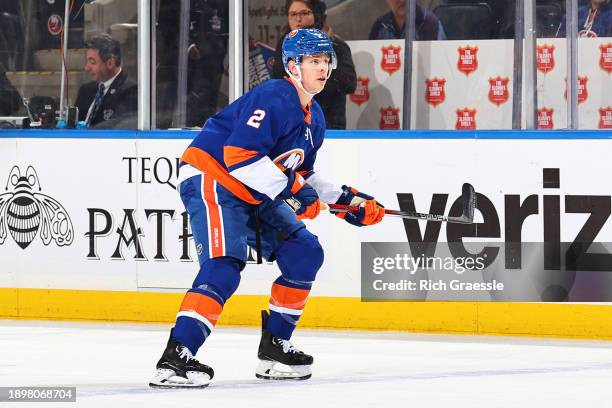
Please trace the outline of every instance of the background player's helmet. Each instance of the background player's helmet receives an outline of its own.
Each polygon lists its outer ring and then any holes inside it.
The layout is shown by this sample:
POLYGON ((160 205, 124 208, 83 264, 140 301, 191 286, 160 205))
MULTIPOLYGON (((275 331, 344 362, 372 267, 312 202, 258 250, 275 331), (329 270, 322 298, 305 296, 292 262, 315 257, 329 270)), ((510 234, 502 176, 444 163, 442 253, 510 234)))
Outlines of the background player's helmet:
POLYGON ((284 67, 289 76, 293 77, 290 72, 288 64, 290 60, 294 61, 298 67, 301 65, 303 57, 323 54, 328 54, 330 58, 330 63, 328 73, 328 78, 331 74, 332 70, 336 68, 337 64, 337 58, 333 48, 332 42, 328 36, 318 29, 309 28, 307 29, 297 29, 288 33, 283 41, 282 50, 282 58, 284 67))

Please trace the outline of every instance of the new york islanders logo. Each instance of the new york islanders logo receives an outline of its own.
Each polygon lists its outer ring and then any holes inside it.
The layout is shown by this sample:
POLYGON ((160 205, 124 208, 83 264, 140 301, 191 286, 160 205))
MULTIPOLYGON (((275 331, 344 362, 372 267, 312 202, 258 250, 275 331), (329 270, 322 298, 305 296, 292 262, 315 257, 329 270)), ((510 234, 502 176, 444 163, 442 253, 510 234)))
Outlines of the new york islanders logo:
POLYGON ((21 173, 19 167, 14 166, 9 175, 5 189, 8 193, 0 194, 0 246, 4 242, 9 233, 20 248, 26 249, 33 241, 39 232, 44 245, 49 245, 53 240, 59 246, 71 245, 74 235, 72 222, 65 208, 55 199, 47 195, 40 193, 41 189, 37 173, 31 165, 27 167, 25 177, 21 173))
POLYGON ((47 27, 50 34, 55 35, 59 35, 61 32, 63 28, 63 20, 61 16, 57 14, 52 14, 48 19, 47 23, 47 27))
POLYGON ((301 148, 296 148, 281 154, 273 159, 273 164, 274 163, 283 171, 290 169, 294 170, 300 166, 303 162, 304 158, 304 152, 301 148))

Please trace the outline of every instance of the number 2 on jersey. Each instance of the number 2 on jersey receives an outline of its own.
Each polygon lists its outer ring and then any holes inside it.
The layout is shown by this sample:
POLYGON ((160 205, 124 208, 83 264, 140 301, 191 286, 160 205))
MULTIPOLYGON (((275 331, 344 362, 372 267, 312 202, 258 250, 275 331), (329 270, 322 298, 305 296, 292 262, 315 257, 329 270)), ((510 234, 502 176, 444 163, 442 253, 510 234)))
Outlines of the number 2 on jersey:
POLYGON ((247 124, 248 125, 258 129, 260 126, 261 122, 264 118, 266 114, 265 111, 259 109, 254 111, 252 116, 248 119, 247 124))

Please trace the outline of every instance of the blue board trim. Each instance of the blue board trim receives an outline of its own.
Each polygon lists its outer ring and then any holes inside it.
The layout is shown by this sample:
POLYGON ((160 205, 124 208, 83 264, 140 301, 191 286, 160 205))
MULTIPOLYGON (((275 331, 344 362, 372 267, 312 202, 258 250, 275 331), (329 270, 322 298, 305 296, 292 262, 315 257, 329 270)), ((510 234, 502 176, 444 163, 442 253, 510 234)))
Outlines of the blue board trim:
MULTIPOLYGON (((507 130, 489 131, 485 130, 473 131, 414 130, 408 131, 348 130, 350 131, 329 130, 325 133, 327 139, 367 139, 388 140, 437 139, 463 140, 468 139, 501 140, 583 140, 612 139, 612 130, 525 130, 519 131, 507 130)), ((190 130, 154 130, 146 131, 124 130, 84 130, 29 129, 25 130, 0 130, 0 139, 12 138, 73 139, 121 139, 190 140, 194 138, 198 131, 190 130)))

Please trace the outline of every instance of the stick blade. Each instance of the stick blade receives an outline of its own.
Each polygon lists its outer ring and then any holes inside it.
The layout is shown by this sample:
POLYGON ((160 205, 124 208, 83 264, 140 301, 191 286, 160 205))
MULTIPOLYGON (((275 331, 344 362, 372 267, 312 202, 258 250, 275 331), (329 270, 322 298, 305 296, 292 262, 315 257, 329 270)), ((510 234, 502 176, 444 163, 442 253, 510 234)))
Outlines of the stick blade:
POLYGON ((474 188, 470 183, 464 183, 462 187, 462 197, 463 211, 462 218, 464 218, 467 223, 472 223, 474 218, 474 212, 476 204, 476 196, 474 188))

